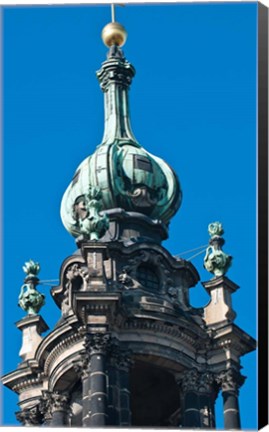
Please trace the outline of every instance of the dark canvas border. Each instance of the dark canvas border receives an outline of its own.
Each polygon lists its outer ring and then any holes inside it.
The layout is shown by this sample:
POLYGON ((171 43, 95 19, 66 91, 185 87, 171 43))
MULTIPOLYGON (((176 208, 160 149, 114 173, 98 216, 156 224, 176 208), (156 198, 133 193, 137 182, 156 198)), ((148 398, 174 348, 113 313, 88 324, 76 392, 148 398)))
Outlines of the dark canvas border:
POLYGON ((258 361, 258 428, 260 429, 268 424, 268 8, 262 4, 258 2, 258 338, 259 342, 258 361))

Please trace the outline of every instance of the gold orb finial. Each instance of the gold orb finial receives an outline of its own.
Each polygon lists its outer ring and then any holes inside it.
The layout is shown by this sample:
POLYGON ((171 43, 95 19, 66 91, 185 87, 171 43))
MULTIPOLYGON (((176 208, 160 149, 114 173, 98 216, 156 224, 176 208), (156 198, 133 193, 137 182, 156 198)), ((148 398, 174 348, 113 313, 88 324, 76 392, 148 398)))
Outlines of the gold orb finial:
POLYGON ((104 27, 102 31, 102 39, 105 45, 109 47, 113 46, 111 45, 123 46, 127 38, 127 32, 123 26, 117 22, 111 22, 104 27))

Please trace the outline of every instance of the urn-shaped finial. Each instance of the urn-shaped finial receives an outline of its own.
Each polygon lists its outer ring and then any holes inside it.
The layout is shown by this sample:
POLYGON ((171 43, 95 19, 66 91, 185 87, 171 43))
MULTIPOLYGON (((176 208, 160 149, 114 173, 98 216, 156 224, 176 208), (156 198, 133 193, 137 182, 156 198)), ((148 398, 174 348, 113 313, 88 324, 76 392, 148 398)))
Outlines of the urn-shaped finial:
POLYGON ((204 258, 204 266, 206 270, 213 274, 217 277, 222 276, 226 273, 231 265, 232 261, 232 256, 228 255, 222 250, 222 246, 224 245, 225 241, 222 237, 224 231, 221 223, 219 222, 209 223, 208 230, 209 234, 211 238, 210 237, 209 245, 206 250, 206 254, 204 258))
POLYGON ((30 260, 23 265, 23 269, 26 274, 25 283, 22 285, 18 300, 18 305, 29 315, 37 315, 42 306, 45 304, 45 296, 37 291, 36 287, 39 282, 37 275, 40 271, 40 267, 39 263, 32 261, 34 260, 30 260))

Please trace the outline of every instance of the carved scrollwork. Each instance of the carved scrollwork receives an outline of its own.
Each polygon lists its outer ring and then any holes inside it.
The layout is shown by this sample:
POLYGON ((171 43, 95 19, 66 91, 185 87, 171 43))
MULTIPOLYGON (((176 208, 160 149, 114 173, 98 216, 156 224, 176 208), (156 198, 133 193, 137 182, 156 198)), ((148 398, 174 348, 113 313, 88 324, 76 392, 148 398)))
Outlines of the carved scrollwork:
POLYGON ((69 296, 70 290, 81 291, 85 291, 88 289, 90 276, 87 268, 80 263, 73 263, 72 265, 68 266, 65 272, 64 279, 65 280, 64 285, 64 291, 61 306, 62 314, 64 317, 69 315, 71 311, 71 308, 69 296))
POLYGON ((87 268, 86 267, 82 267, 81 263, 75 263, 68 268, 66 272, 66 276, 67 282, 66 287, 69 288, 73 283, 79 279, 82 283, 80 289, 81 290, 87 290, 89 279, 89 273, 87 268))
POLYGON ((154 207, 158 201, 158 199, 154 198, 152 198, 151 193, 147 187, 146 186, 142 186, 134 189, 133 193, 130 193, 130 196, 135 207, 144 208, 150 208, 150 209, 154 207))

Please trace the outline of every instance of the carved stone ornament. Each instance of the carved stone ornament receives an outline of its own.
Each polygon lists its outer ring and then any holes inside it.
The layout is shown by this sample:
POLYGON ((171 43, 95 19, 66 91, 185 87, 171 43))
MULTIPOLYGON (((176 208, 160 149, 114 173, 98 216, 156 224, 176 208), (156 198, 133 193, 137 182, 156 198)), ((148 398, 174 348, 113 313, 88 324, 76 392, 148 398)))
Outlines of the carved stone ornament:
POLYGON ((84 379, 88 377, 90 373, 90 366, 91 368, 90 359, 90 353, 85 350, 80 353, 80 360, 77 361, 73 363, 73 368, 74 370, 80 378, 84 379))
POLYGON ((109 349, 111 342, 111 338, 110 334, 104 333, 96 333, 92 334, 87 334, 85 340, 84 344, 86 351, 90 353, 90 355, 97 354, 103 354, 109 349))
POLYGON ((42 415, 40 411, 38 406, 34 406, 34 407, 20 411, 15 413, 16 417, 17 420, 24 426, 31 426, 40 425, 42 421, 42 415))
POLYGON ((66 412, 69 408, 69 395, 66 393, 61 393, 57 391, 49 393, 48 391, 47 396, 47 410, 50 415, 57 411, 62 411, 66 412))
POLYGON ((215 379, 213 374, 209 372, 205 372, 199 373, 196 368, 186 371, 179 377, 178 382, 181 388, 184 393, 191 391, 199 392, 204 393, 204 392, 208 393, 212 392, 215 379))
POLYGON ((134 282, 132 278, 128 275, 128 267, 124 267, 118 277, 118 281, 126 288, 130 288, 134 286, 134 282))
POLYGON ((237 371, 234 369, 230 369, 220 372, 216 378, 216 382, 220 385, 221 389, 224 393, 226 391, 233 392, 237 394, 238 394, 239 389, 243 384, 244 383, 246 378, 237 371))
POLYGON ((111 348, 110 346, 109 359, 111 364, 116 367, 120 369, 127 370, 134 364, 134 362, 131 357, 132 357, 132 352, 133 351, 120 348, 117 342, 116 343, 112 341, 111 348))
MULTIPOLYGON (((124 288, 130 289, 143 288, 141 284, 137 279, 137 275, 138 269, 141 264, 147 264, 152 268, 156 269, 156 273, 160 275, 160 289, 168 292, 169 288, 173 286, 173 281, 171 272, 167 268, 163 256, 151 250, 140 250, 135 257, 129 259, 127 263, 123 268, 121 272, 118 276, 118 281, 122 284, 124 288)), ((177 291, 176 294, 177 297, 177 291)))
POLYGON ((44 391, 43 389, 42 394, 42 398, 40 402, 39 407, 41 413, 43 417, 44 422, 47 422, 51 420, 52 416, 51 410, 50 397, 51 393, 48 391, 44 391))
POLYGON ((86 267, 82 267, 81 263, 75 263, 68 267, 65 275, 67 280, 66 287, 68 289, 69 289, 71 284, 80 278, 82 282, 80 289, 83 290, 87 290, 88 285, 89 281, 89 272, 87 268, 86 267))

